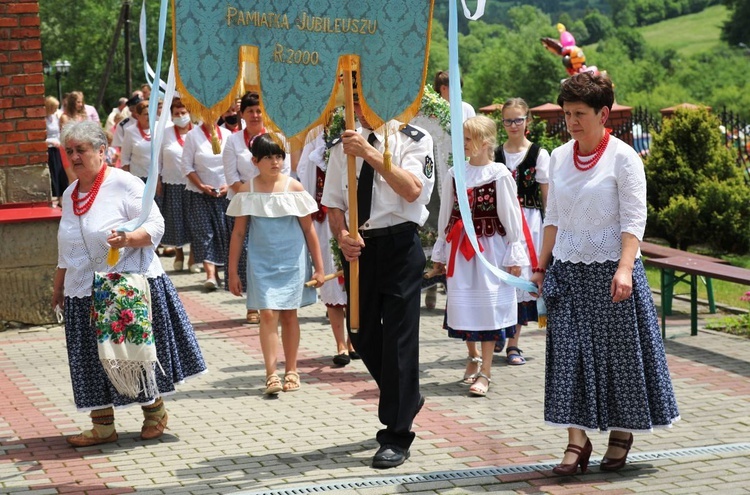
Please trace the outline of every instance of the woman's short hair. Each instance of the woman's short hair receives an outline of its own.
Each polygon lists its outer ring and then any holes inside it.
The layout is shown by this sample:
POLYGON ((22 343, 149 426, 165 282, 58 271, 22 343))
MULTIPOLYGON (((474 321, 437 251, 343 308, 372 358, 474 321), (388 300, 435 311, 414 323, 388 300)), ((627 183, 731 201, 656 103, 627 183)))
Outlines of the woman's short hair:
POLYGON ((265 134, 261 134, 252 139, 249 148, 254 158, 258 160, 268 156, 279 155, 286 159, 286 153, 283 149, 270 134, 266 133, 265 134))
POLYGON ((572 76, 561 83, 560 92, 556 102, 562 107, 565 102, 572 103, 577 102, 581 102, 593 108, 598 113, 604 106, 611 110, 614 103, 614 92, 612 83, 608 76, 602 73, 594 74, 593 72, 587 71, 572 76))
POLYGON ((180 98, 174 98, 171 103, 170 108, 170 114, 172 114, 176 108, 185 108, 184 104, 180 98))
POLYGON ((70 140, 90 144, 95 151, 102 146, 108 147, 107 137, 103 129, 98 123, 87 120, 88 121, 72 122, 63 127, 61 133, 61 142, 65 148, 70 140))
POLYGON ((242 97, 240 103, 240 115, 249 107, 258 106, 260 105, 260 98, 258 93, 254 92, 246 92, 242 97))
POLYGON ((149 104, 148 100, 142 100, 137 104, 135 108, 135 112, 137 115, 141 115, 144 109, 148 109, 149 105, 149 104))
POLYGON ((466 120, 463 125, 464 135, 470 138, 473 143, 485 143, 489 144, 489 152, 492 157, 497 143, 497 126, 494 120, 484 115, 479 115, 466 120))

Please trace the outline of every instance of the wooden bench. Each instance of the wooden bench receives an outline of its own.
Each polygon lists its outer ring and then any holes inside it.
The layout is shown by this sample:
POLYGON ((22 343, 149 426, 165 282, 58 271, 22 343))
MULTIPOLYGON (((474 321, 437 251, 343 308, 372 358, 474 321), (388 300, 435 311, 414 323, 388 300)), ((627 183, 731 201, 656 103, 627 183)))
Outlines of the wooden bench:
MULTIPOLYGON (((650 264, 649 259, 655 259, 682 256, 689 257, 693 259, 722 264, 728 264, 728 262, 719 258, 686 252, 678 249, 649 242, 641 242, 640 246, 641 254, 648 259, 644 259, 644 264, 650 264)), ((675 285, 680 282, 686 281, 687 275, 675 278, 674 270, 661 270, 667 277, 667 283, 665 287, 662 283, 662 311, 669 317, 672 313, 672 302, 675 285)), ((702 281, 706 286, 710 313, 714 314, 716 311, 715 301, 713 295, 712 283, 710 277, 702 277, 702 281)))
MULTIPOLYGON (((697 335, 698 326, 697 305, 697 277, 714 278, 744 285, 750 285, 750 269, 743 268, 705 260, 706 259, 689 256, 676 256, 663 258, 649 259, 648 264, 659 268, 661 272, 661 289, 663 295, 668 285, 677 283, 677 279, 673 277, 670 281, 667 276, 668 271, 681 272, 690 277, 691 295, 690 299, 691 309, 691 335, 697 335)), ((666 319, 665 304, 666 300, 663 296, 661 301, 662 311, 661 321, 662 325, 662 335, 664 339, 666 332, 666 319)))

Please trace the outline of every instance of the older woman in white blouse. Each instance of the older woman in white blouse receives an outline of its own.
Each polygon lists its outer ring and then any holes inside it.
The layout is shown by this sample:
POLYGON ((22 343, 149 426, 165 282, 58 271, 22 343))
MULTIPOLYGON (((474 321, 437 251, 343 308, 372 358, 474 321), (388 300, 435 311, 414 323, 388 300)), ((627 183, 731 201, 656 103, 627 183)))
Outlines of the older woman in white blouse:
POLYGON ((550 184, 539 265, 532 277, 547 302, 548 317, 545 401, 544 415, 546 424, 567 428, 568 444, 562 462, 553 469, 556 474, 571 475, 587 469, 592 446, 586 432, 609 431, 609 444, 599 469, 612 472, 624 466, 633 441, 633 432, 647 432, 655 428, 670 427, 679 417, 653 301, 640 257, 639 243, 645 231, 646 217, 646 183, 643 162, 629 145, 610 135, 605 127, 614 99, 613 88, 608 76, 588 72, 575 75, 562 83, 558 103, 563 109, 567 128, 574 140, 552 151, 550 163, 550 184))

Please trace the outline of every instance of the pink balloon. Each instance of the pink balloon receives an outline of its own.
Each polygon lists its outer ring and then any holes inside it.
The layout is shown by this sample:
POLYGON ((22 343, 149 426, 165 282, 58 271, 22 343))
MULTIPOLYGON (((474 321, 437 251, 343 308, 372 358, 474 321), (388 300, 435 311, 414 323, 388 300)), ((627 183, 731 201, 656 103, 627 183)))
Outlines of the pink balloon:
POLYGON ((563 47, 574 46, 576 42, 575 43, 575 39, 571 33, 567 31, 562 31, 560 34, 560 41, 563 47))

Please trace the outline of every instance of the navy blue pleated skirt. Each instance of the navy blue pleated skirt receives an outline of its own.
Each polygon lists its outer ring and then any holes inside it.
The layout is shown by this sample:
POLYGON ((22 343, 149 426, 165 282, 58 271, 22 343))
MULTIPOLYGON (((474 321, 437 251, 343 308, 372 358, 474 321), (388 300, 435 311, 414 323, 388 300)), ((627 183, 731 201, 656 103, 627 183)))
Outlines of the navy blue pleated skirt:
POLYGON ((546 423, 556 426, 580 428, 586 430, 650 431, 654 428, 671 426, 679 417, 654 303, 641 259, 635 261, 633 273, 633 293, 627 300, 617 303, 611 301, 610 286, 619 263, 612 261, 590 264, 563 262, 554 263, 548 270, 544 280, 543 292, 548 312, 544 414, 546 423))
MULTIPOLYGON (((157 366, 156 375, 160 396, 165 396, 175 392, 175 385, 191 377, 204 373, 207 369, 191 323, 172 282, 165 274, 149 280, 152 302, 152 320, 157 356, 164 373, 157 366)), ((91 298, 65 297, 65 334, 75 405, 80 412, 113 406, 118 407, 134 404, 148 405, 156 399, 142 394, 136 399, 119 394, 110 382, 99 360, 95 329, 91 321, 91 298)))

